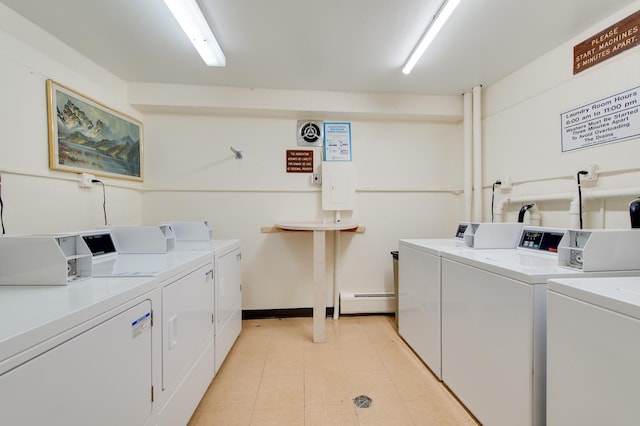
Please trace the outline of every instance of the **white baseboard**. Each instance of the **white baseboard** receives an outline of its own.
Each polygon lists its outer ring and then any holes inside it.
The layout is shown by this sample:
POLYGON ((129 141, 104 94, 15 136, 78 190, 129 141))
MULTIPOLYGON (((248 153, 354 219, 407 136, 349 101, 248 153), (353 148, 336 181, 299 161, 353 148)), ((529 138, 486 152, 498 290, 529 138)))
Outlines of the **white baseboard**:
POLYGON ((395 301, 395 296, 393 292, 343 292, 340 292, 340 314, 347 314, 370 313, 394 313, 396 304, 395 301))

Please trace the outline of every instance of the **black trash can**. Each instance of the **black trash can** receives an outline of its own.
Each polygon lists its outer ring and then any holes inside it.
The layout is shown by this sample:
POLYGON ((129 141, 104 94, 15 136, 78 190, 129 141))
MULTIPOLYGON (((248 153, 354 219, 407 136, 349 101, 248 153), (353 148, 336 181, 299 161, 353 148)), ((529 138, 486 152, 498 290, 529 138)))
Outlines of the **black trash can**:
POLYGON ((395 297, 395 309, 396 327, 398 327, 398 320, 399 298, 399 293, 398 288, 399 284, 398 279, 398 271, 399 251, 391 251, 391 253, 393 260, 394 287, 395 297))

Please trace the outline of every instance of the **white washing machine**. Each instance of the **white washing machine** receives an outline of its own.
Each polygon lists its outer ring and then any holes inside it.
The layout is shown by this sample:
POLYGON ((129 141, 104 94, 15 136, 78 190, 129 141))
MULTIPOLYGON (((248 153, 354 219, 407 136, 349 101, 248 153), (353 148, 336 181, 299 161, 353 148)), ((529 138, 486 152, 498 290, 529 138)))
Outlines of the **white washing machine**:
POLYGON ((454 239, 404 239, 399 241, 398 331, 400 335, 429 368, 438 379, 442 379, 441 368, 441 255, 443 251, 473 250, 467 244, 474 244, 481 247, 515 247, 523 224, 504 223, 498 224, 474 224, 460 223, 457 228, 454 239))
POLYGON ((405 341, 430 369, 437 378, 441 380, 441 358, 440 343, 441 339, 440 318, 440 276, 441 248, 466 248, 463 240, 464 228, 459 227, 455 239, 404 239, 399 241, 398 278, 398 332, 405 341))
MULTIPOLYGON (((558 252, 569 239, 567 235, 572 231, 531 227, 524 227, 518 248, 510 250, 479 250, 460 252, 443 252, 442 269, 442 378, 445 383, 481 423, 488 425, 545 425, 546 389, 546 299, 547 281, 552 278, 565 278, 591 276, 634 275, 640 272, 631 270, 586 272, 580 269, 560 266, 558 252)), ((585 244, 591 234, 581 231, 581 247, 593 247, 598 244, 585 244)), ((627 233, 618 238, 637 240, 640 235, 627 233)), ((591 250, 580 250, 580 259, 590 257, 591 250)), ((627 261, 640 270, 639 261, 628 257, 627 261)))
POLYGON ((640 381, 640 277, 622 278, 552 279, 548 285, 547 355, 547 422, 548 426, 595 425, 629 425, 638 424, 640 417, 640 406, 638 402, 638 385, 640 381))

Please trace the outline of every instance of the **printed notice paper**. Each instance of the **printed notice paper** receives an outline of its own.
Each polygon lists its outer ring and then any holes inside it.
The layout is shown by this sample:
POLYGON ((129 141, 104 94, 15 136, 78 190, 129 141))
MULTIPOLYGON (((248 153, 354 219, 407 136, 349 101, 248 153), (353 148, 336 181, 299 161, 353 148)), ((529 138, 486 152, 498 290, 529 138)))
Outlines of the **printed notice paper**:
POLYGON ((352 161, 350 123, 338 123, 324 122, 324 134, 325 140, 324 144, 325 148, 325 161, 352 161))
POLYGON ((640 86, 571 110, 561 114, 562 144, 562 152, 566 152, 608 143, 616 142, 640 136, 640 86))

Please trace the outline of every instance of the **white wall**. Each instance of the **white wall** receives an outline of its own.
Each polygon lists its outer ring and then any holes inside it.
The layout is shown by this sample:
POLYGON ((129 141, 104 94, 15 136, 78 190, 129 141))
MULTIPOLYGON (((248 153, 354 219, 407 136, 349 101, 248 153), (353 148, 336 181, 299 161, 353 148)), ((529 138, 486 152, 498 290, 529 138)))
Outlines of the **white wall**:
MULTIPOLYGON (((277 110, 283 98, 295 98, 295 92, 273 92, 272 102, 262 100, 260 112, 253 107, 254 99, 246 99, 247 108, 199 109, 163 105, 160 112, 151 102, 157 102, 159 91, 174 89, 155 85, 147 97, 140 86, 132 87, 133 102, 144 111, 147 168, 143 204, 143 223, 151 224, 169 220, 207 220, 212 224, 216 238, 240 238, 243 246, 243 309, 299 308, 312 306, 312 241, 309 233, 263 233, 260 229, 280 222, 333 220, 333 212, 322 212, 320 187, 311 184, 309 174, 285 173, 285 154, 287 149, 303 149, 296 142, 297 119, 306 116, 295 103, 287 105, 287 111, 277 110), (235 159, 230 146, 243 151, 243 160, 235 159)), ((341 240, 343 268, 339 283, 342 289, 372 291, 393 290, 392 260, 389 252, 396 249, 399 238, 452 235, 461 216, 462 152, 461 100, 456 98, 449 107, 441 107, 440 119, 434 119, 432 111, 408 118, 403 112, 399 118, 388 111, 375 111, 372 105, 365 115, 362 102, 349 103, 342 94, 319 93, 328 104, 357 111, 351 113, 322 111, 309 114, 306 118, 324 116, 326 120, 351 121, 354 164, 357 169, 356 209, 352 212, 342 212, 342 219, 360 224, 366 228, 364 233, 343 233, 341 240)), ((333 238, 329 236, 327 246, 327 277, 333 274, 333 238)), ((314 148, 314 161, 317 171, 321 160, 321 148, 314 148)), ((190 102, 198 104, 198 94, 190 102)), ((435 102, 425 96, 425 103, 435 102)), ((330 296, 327 304, 334 305, 330 296)))
MULTIPOLYGON (((577 197, 576 172, 596 163, 600 170, 600 178, 594 183, 585 183, 582 190, 639 187, 640 165, 640 142, 638 138, 567 153, 561 153, 561 131, 560 114, 567 111, 636 87, 640 86, 640 48, 636 47, 574 76, 572 69, 573 47, 581 42, 640 9, 640 1, 605 19, 593 27, 485 90, 483 96, 484 175, 483 180, 485 201, 491 198, 491 184, 498 178, 511 177, 515 183, 511 191, 496 191, 496 204, 504 197, 530 196, 533 200, 537 194, 574 193, 577 197)), ((632 197, 585 202, 584 228, 629 228, 628 204, 632 197)), ((570 225, 568 212, 570 200, 556 202, 538 203, 541 213, 543 226, 566 227, 570 225)), ((515 220, 521 204, 516 202, 506 210, 505 220, 515 220)), ((485 219, 490 220, 490 202, 485 202, 485 219)))
MULTIPOLYGON (((88 189, 79 188, 76 174, 50 170, 48 156, 47 111, 45 81, 52 79, 129 115, 141 117, 126 101, 126 84, 80 55, 0 3, 0 69, 3 75, 0 80, 2 136, 0 140, 0 172, 2 179, 2 196, 4 203, 4 220, 7 233, 39 233, 89 229, 103 224, 102 186, 88 189)), ((102 178, 106 185, 108 220, 113 223, 139 223, 141 215, 141 184, 102 178)))

